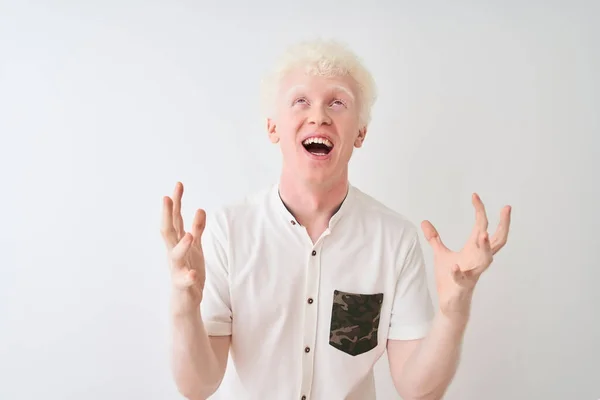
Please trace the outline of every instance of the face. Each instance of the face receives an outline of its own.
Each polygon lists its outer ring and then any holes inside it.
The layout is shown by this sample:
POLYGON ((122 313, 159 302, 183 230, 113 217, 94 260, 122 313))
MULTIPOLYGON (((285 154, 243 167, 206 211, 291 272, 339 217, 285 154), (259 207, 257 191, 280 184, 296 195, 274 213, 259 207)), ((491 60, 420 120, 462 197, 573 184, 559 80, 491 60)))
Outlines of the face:
POLYGON ((295 71, 290 73, 282 80, 277 97, 275 117, 268 120, 268 131, 271 142, 279 144, 283 156, 284 172, 291 174, 313 184, 327 184, 339 179, 347 179, 347 167, 354 148, 361 147, 367 130, 359 125, 359 102, 356 82, 348 76, 329 78, 308 75, 301 71, 295 71))

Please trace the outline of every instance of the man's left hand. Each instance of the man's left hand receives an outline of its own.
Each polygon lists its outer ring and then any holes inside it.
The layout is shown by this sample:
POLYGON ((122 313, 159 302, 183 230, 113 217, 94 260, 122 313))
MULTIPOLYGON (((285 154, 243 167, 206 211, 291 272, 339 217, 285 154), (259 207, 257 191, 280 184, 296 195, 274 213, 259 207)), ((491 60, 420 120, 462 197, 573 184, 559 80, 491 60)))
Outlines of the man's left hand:
POLYGON ((470 236, 462 249, 458 252, 448 249, 443 243, 437 231, 429 221, 423 221, 422 226, 425 237, 432 247, 434 252, 434 264, 435 276, 441 312, 447 317, 463 319, 468 318, 473 290, 481 275, 492 263, 494 255, 506 244, 510 225, 511 206, 506 206, 502 209, 500 221, 496 231, 490 238, 487 231, 488 227, 488 221, 484 205, 478 195, 474 193, 472 197, 472 202, 475 209, 475 224, 470 236))

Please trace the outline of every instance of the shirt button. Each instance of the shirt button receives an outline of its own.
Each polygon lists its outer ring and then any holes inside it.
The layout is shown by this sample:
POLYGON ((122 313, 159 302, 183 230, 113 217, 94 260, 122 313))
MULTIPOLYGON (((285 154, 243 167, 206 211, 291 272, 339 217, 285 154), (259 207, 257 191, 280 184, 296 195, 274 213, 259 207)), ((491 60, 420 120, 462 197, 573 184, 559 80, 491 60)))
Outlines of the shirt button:
POLYGON ((313 299, 311 298, 308 299, 308 304, 312 304, 313 303, 313 299))
POLYGON ((301 399, 302 400, 306 400, 307 399, 306 396, 302 396, 301 399))
POLYGON ((315 256, 316 255, 316 251, 314 249, 312 252, 312 256, 315 256))
POLYGON ((310 348, 309 347, 305 347, 305 352, 308 353, 310 352, 310 348))
POLYGON ((296 225, 296 222, 293 220, 290 221, 292 225, 296 225))

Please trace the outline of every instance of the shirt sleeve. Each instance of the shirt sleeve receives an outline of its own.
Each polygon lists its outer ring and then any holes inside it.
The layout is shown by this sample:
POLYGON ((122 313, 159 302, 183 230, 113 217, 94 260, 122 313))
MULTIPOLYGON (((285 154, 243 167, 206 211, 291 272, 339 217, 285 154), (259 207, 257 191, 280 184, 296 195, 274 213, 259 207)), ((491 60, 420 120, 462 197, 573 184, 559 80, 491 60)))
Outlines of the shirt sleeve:
POLYGON ((202 236, 202 245, 205 261, 206 280, 202 300, 200 307, 202 320, 209 336, 226 336, 232 334, 232 315, 230 293, 228 260, 227 251, 226 218, 222 215, 216 217, 207 218, 206 226, 202 236))
POLYGON ((428 333, 434 314, 433 306, 428 286, 424 258, 416 228, 412 240, 403 258, 402 267, 397 281, 390 322, 389 339, 398 340, 411 340, 423 338, 428 333))

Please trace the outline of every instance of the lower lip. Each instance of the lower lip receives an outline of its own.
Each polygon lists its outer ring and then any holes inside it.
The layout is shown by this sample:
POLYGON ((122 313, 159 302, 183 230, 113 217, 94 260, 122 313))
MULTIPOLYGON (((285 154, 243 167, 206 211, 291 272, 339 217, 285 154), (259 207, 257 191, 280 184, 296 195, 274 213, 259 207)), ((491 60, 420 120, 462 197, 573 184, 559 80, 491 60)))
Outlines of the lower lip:
POLYGON ((327 154, 314 154, 305 149, 303 145, 302 148, 304 151, 308 156, 310 158, 314 160, 320 161, 327 160, 332 157, 331 156, 333 151, 333 147, 327 154))

